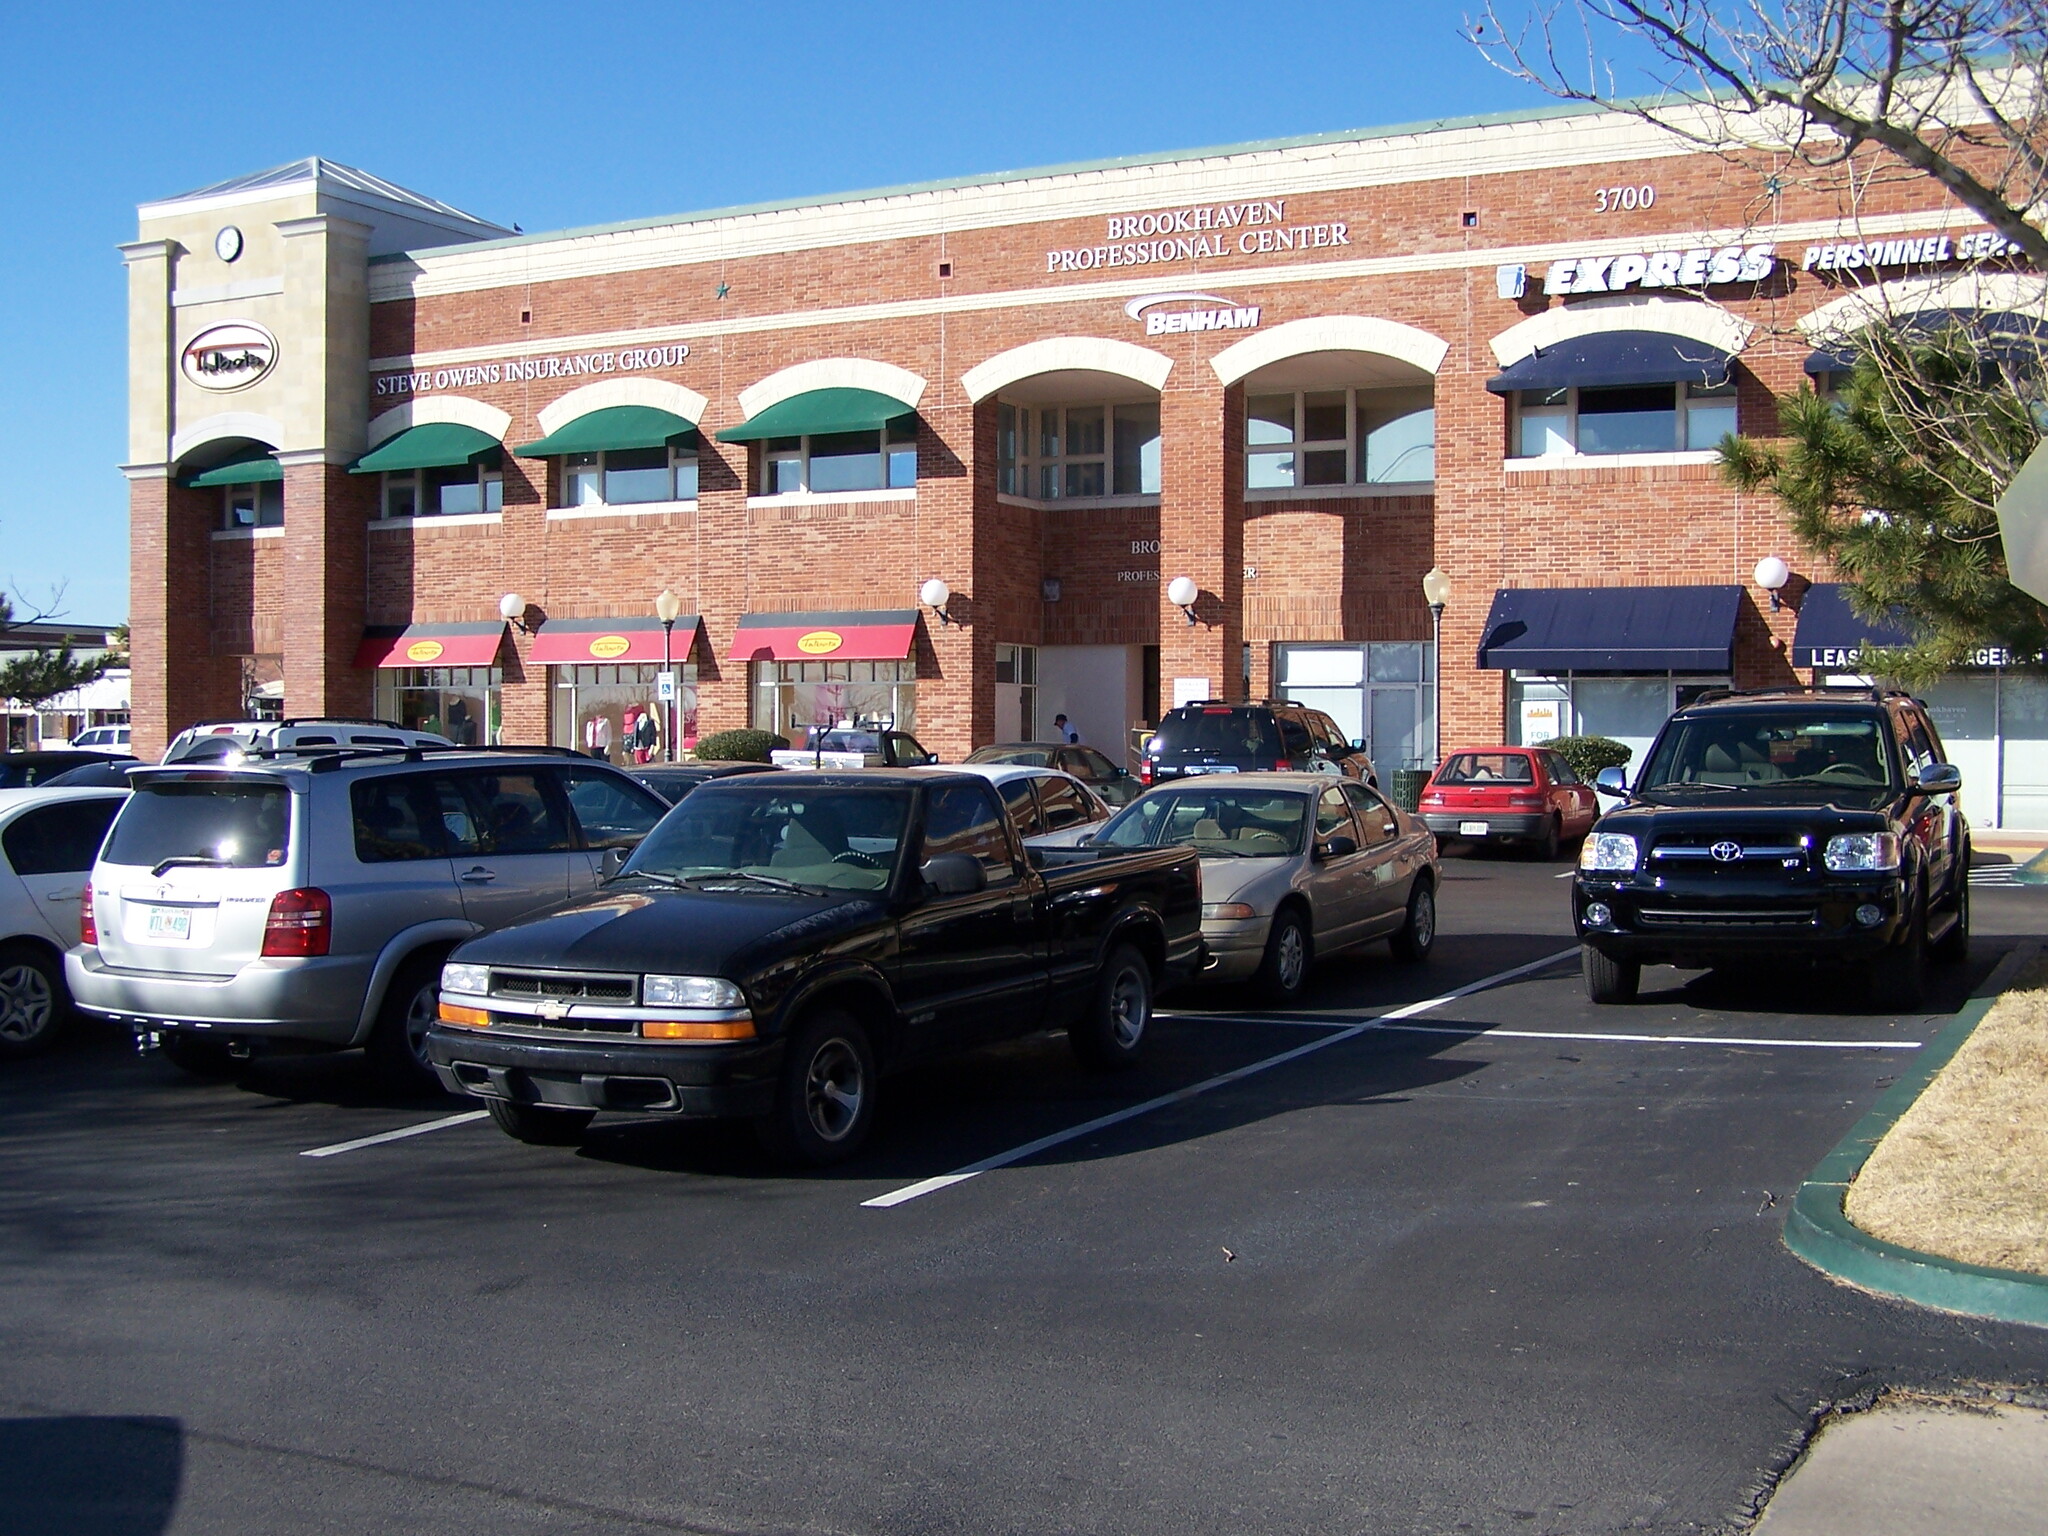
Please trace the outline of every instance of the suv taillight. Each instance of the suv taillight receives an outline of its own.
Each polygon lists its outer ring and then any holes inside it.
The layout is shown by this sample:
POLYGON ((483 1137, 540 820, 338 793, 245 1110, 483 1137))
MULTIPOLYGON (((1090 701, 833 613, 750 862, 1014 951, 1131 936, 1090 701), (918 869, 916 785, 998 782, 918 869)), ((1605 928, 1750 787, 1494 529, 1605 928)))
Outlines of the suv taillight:
POLYGON ((97 946, 98 940, 93 889, 89 881, 81 892, 80 913, 80 942, 84 945, 97 946))
POLYGON ((1141 759, 1139 777, 1142 785, 1149 786, 1154 782, 1154 762, 1148 757, 1141 759))
POLYGON ((332 921, 332 904, 327 892, 317 888, 295 888, 278 893, 272 900, 266 920, 261 953, 263 957, 299 957, 324 956, 329 953, 332 921))

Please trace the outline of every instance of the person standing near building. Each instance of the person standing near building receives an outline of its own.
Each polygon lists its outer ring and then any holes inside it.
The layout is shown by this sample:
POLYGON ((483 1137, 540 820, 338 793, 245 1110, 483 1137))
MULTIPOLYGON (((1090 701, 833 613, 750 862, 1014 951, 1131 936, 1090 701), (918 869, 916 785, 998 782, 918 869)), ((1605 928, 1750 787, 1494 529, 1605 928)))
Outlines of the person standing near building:
POLYGON ((1081 739, 1077 730, 1070 725, 1068 718, 1063 712, 1055 716, 1053 724, 1057 739, 1065 744, 1078 744, 1081 739))

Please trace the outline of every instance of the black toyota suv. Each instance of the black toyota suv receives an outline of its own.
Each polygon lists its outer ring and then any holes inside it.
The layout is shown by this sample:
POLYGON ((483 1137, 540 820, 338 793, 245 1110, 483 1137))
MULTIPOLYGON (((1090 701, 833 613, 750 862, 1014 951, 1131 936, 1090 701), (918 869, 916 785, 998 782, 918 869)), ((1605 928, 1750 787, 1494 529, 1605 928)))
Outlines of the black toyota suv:
POLYGON ((1139 774, 1145 786, 1197 774, 1283 770, 1335 772, 1378 786, 1377 775, 1361 741, 1346 741, 1333 719, 1321 711, 1279 699, 1248 705, 1211 700, 1191 702, 1168 712, 1145 744, 1139 774))
POLYGON ((1583 846, 1572 898, 1586 988, 1595 1004, 1630 1001, 1645 963, 1714 968, 1752 961, 1853 964, 1861 968, 1873 1003, 1903 1010, 1919 1005, 1926 959, 1960 960, 1968 946, 1970 833, 1957 801, 1961 781, 1922 705, 1902 694, 1834 689, 1707 695, 1668 719, 1630 785, 1617 768, 1599 775, 1601 788, 1628 798, 1594 825, 1583 846))

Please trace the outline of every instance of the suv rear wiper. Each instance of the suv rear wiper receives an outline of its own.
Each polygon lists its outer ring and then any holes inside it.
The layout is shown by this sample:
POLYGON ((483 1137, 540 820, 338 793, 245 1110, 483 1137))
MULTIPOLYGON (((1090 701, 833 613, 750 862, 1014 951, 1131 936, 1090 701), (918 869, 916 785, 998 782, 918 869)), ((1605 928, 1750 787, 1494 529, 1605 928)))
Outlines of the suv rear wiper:
POLYGON ((175 867, 200 867, 229 868, 234 866, 230 860, 213 856, 195 855, 169 857, 157 863, 152 869, 152 877, 161 878, 166 871, 175 867))

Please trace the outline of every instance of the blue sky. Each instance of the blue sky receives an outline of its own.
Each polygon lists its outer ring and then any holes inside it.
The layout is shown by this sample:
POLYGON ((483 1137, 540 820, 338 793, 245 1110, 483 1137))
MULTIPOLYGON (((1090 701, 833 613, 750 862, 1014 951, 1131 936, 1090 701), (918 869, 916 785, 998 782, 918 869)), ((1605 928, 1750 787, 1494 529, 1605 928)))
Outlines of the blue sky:
POLYGON ((134 238, 135 204, 310 154, 327 155, 527 232, 967 174, 1537 106, 1545 99, 1494 70, 1459 39, 1460 6, 1297 1, 1271 8, 1191 3, 888 4, 503 3, 201 4, 10 7, 6 90, 0 92, 0 204, 10 212, 0 250, 0 459, 0 580, 39 600, 63 582, 68 616, 96 624, 126 617, 125 292, 116 243, 134 238))

